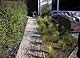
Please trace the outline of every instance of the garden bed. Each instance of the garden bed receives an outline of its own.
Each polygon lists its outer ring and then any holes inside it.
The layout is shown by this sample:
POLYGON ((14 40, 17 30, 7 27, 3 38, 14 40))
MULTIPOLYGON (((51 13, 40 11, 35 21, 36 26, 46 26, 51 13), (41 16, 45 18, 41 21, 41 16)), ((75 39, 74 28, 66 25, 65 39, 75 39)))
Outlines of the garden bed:
POLYGON ((73 51, 76 47, 72 47, 67 45, 64 50, 62 50, 59 48, 54 48, 54 49, 56 52, 57 58, 68 58, 73 51))
POLYGON ((43 17, 45 18, 39 17, 38 16, 38 21, 41 33, 42 33, 42 37, 43 43, 46 49, 45 49, 49 54, 49 58, 68 58, 68 57, 73 50, 74 50, 77 45, 77 39, 70 35, 70 32, 67 32, 71 29, 68 30, 68 29, 69 28, 65 29, 64 25, 60 25, 53 22, 52 23, 52 18, 48 16, 43 17), (60 30, 59 31, 59 29, 60 29, 60 30))

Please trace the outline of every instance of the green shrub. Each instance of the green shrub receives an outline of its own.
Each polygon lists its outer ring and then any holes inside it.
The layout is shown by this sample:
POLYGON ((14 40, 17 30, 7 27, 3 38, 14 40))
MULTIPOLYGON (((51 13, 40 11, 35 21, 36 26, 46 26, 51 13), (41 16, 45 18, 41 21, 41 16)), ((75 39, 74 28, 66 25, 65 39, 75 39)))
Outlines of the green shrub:
POLYGON ((77 43, 77 39, 72 36, 67 32, 66 31, 64 37, 66 44, 67 44, 73 47, 75 47, 77 43))
POLYGON ((48 15, 50 12, 50 8, 49 4, 45 4, 44 6, 43 4, 41 11, 43 15, 48 15))
POLYGON ((20 43, 22 39, 25 26, 27 18, 27 11, 26 13, 27 9, 26 11, 26 5, 24 3, 20 2, 15 2, 17 3, 12 2, 8 1, 10 2, 6 2, 3 7, 4 8, 0 8, 0 58, 12 58, 11 55, 12 50, 14 46, 19 45, 19 43, 20 43))
POLYGON ((60 30, 61 28, 61 32, 59 32, 60 36, 60 39, 64 40, 64 41, 66 44, 67 45, 74 47, 75 47, 77 43, 77 39, 70 35, 70 34, 69 30, 65 30, 67 29, 63 26, 61 26, 60 30))

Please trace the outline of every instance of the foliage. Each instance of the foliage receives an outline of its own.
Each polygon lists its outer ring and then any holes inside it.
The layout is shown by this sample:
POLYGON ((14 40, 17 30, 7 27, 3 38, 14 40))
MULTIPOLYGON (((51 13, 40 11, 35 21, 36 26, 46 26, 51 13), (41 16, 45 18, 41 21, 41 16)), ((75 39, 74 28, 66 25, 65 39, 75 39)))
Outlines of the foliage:
POLYGON ((56 25, 53 25, 55 24, 50 21, 51 17, 46 16, 43 18, 39 17, 38 20, 39 26, 42 33, 42 39, 44 44, 48 50, 48 51, 50 58, 55 58, 56 56, 53 45, 54 38, 59 39, 59 33, 56 31, 58 30, 56 25), (55 34, 55 35, 54 36, 54 34, 55 34))
POLYGON ((59 28, 58 30, 59 26, 59 24, 55 24, 55 23, 51 21, 52 18, 48 16, 44 16, 44 18, 40 17, 38 17, 38 21, 40 29, 42 36, 43 43, 46 48, 45 50, 49 53, 49 58, 56 58, 56 53, 54 49, 54 43, 58 43, 60 47, 59 46, 60 50, 65 50, 66 46, 69 45, 75 47, 73 46, 77 46, 76 45, 77 40, 71 36, 69 32, 66 30, 64 26, 60 26, 62 27, 60 28, 62 32, 59 32, 59 28))
POLYGON ((77 42, 77 39, 72 36, 67 32, 65 32, 64 38, 67 45, 69 45, 73 47, 76 46, 77 42))
POLYGON ((23 33, 27 18, 26 17, 27 14, 26 9, 26 5, 24 3, 18 2, 17 3, 11 2, 10 1, 5 3, 3 8, 0 8, 0 58, 12 58, 11 55, 12 53, 11 52, 13 48, 15 45, 19 45, 19 44, 22 39, 23 33))
POLYGON ((58 42, 60 46, 61 50, 64 50, 66 45, 64 41, 63 40, 59 40, 59 42, 58 42))
POLYGON ((50 12, 50 8, 49 4, 46 4, 42 6, 41 11, 43 15, 48 15, 50 12))
POLYGON ((69 30, 65 30, 67 29, 62 25, 60 29, 61 29, 61 32, 59 32, 60 36, 60 38, 64 40, 66 44, 74 47, 74 45, 75 47, 77 43, 77 39, 70 35, 70 34, 69 30))
POLYGON ((77 42, 77 39, 70 35, 70 34, 69 30, 65 30, 67 29, 62 25, 60 29, 62 30, 59 32, 60 35, 60 39, 63 39, 67 45, 74 46, 72 47, 76 46, 77 42))

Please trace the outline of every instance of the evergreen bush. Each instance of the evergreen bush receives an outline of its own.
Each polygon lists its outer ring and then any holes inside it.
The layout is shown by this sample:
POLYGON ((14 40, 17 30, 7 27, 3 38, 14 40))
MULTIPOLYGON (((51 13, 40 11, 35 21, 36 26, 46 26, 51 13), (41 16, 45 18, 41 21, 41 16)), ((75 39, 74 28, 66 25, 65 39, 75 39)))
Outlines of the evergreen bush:
POLYGON ((17 44, 18 46, 21 41, 23 37, 23 34, 26 22, 27 18, 27 9, 25 4, 21 2, 16 2, 16 3, 9 1, 10 2, 5 2, 3 8, 0 8, 0 58, 12 58, 12 56, 11 56, 13 53, 12 54, 12 50, 17 44))

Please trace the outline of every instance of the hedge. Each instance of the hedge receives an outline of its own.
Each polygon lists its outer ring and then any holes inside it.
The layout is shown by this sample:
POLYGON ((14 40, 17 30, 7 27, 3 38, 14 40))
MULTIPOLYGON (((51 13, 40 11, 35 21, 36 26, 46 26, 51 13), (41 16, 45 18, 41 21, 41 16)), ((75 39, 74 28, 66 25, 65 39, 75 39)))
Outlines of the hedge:
POLYGON ((12 58, 11 54, 12 55, 13 54, 12 51, 13 49, 17 44, 18 46, 21 41, 23 37, 23 34, 26 22, 27 22, 27 9, 25 4, 21 2, 16 2, 16 3, 9 1, 10 2, 5 2, 2 8, 0 8, 0 58, 12 58))

